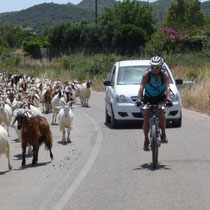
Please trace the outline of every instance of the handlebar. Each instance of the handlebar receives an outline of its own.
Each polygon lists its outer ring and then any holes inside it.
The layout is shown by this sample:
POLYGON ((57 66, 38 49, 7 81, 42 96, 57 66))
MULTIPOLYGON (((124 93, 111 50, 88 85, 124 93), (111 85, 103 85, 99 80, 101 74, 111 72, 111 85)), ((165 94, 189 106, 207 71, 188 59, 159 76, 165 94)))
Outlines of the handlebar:
POLYGON ((166 104, 165 103, 157 104, 152 104, 146 103, 148 104, 143 104, 142 109, 152 109, 150 110, 157 109, 164 110, 166 106, 166 104))
POLYGON ((159 109, 163 109, 164 108, 160 108, 162 107, 166 108, 164 107, 169 107, 173 106, 173 104, 171 100, 167 100, 164 102, 162 102, 158 104, 149 104, 151 103, 144 104, 143 101, 139 101, 137 98, 137 101, 135 103, 136 106, 141 107, 142 107, 142 108, 146 106, 149 107, 146 109, 153 107, 151 108, 155 108, 155 107, 159 109))

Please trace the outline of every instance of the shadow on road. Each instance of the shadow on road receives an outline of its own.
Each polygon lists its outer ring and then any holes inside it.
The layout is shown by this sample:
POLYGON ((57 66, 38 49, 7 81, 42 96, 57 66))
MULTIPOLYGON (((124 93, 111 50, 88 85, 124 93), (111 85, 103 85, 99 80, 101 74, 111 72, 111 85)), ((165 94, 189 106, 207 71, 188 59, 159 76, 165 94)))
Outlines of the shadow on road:
POLYGON ((111 129, 115 130, 130 129, 142 129, 142 123, 140 122, 136 122, 130 121, 132 122, 122 122, 118 123, 119 125, 117 126, 119 127, 114 129, 112 128, 110 123, 104 123, 105 126, 111 129))
MULTIPOLYGON (((22 160, 22 154, 18 154, 13 156, 14 158, 15 156, 16 160, 22 160)), ((32 156, 27 153, 25 156, 25 158, 32 158, 32 156)))
POLYGON ((53 161, 49 161, 47 162, 37 163, 36 165, 32 165, 32 163, 27 164, 27 162, 25 166, 19 166, 21 167, 17 169, 13 169, 13 171, 21 170, 29 168, 33 168, 43 166, 45 166, 52 162, 53 161))
MULTIPOLYGON (((129 129, 142 129, 143 122, 130 121, 128 122, 118 122, 118 127, 113 129, 114 128, 112 128, 110 123, 104 123, 105 126, 109 128, 114 130, 129 129)), ((175 129, 171 123, 167 123, 167 124, 166 128, 169 129, 175 129)))
POLYGON ((72 142, 69 142, 65 141, 67 142, 60 141, 56 142, 59 144, 66 145, 72 144, 72 142))
POLYGON ((153 171, 158 170, 172 170, 165 165, 158 163, 160 164, 158 164, 156 169, 153 168, 152 163, 146 163, 141 165, 137 168, 133 169, 134 170, 146 170, 144 169, 153 171))
POLYGON ((11 171, 9 170, 5 171, 1 171, 0 173, 0 176, 5 174, 11 171))

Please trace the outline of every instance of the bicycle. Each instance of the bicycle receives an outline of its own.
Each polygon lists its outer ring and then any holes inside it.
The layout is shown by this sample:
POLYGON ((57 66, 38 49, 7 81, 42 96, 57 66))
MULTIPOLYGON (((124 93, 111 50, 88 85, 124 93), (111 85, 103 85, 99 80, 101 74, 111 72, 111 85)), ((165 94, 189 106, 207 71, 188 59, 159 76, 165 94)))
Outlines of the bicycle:
POLYGON ((165 104, 146 104, 142 107, 143 111, 145 109, 150 109, 152 113, 149 122, 149 128, 150 126, 149 135, 150 133, 149 137, 150 145, 152 153, 152 161, 153 169, 156 169, 158 162, 158 151, 161 144, 160 137, 160 133, 159 120, 157 114, 158 110, 165 110, 165 104))

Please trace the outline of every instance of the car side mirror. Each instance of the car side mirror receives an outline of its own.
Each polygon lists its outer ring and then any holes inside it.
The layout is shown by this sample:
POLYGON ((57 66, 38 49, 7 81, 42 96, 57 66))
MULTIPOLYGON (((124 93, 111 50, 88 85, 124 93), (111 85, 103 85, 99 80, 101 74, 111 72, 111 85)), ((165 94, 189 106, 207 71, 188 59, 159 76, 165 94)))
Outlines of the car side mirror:
POLYGON ((105 82, 104 80, 104 86, 111 86, 111 81, 110 80, 106 80, 105 82))
POLYGON ((180 85, 183 84, 183 80, 181 79, 177 79, 175 80, 176 84, 176 85, 180 85))

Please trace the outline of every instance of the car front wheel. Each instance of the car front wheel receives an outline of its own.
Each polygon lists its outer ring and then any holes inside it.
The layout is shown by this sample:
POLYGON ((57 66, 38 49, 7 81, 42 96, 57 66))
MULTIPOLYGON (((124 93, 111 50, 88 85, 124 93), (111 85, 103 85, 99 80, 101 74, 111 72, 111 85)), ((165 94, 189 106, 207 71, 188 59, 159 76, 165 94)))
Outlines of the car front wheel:
POLYGON ((105 122, 107 123, 111 123, 111 118, 108 114, 106 107, 105 110, 105 122))
POLYGON ((118 123, 114 116, 114 113, 112 108, 111 117, 111 128, 115 129, 118 128, 118 123))
POLYGON ((180 117, 181 118, 179 118, 175 121, 172 122, 173 127, 178 128, 182 126, 182 112, 180 117))

